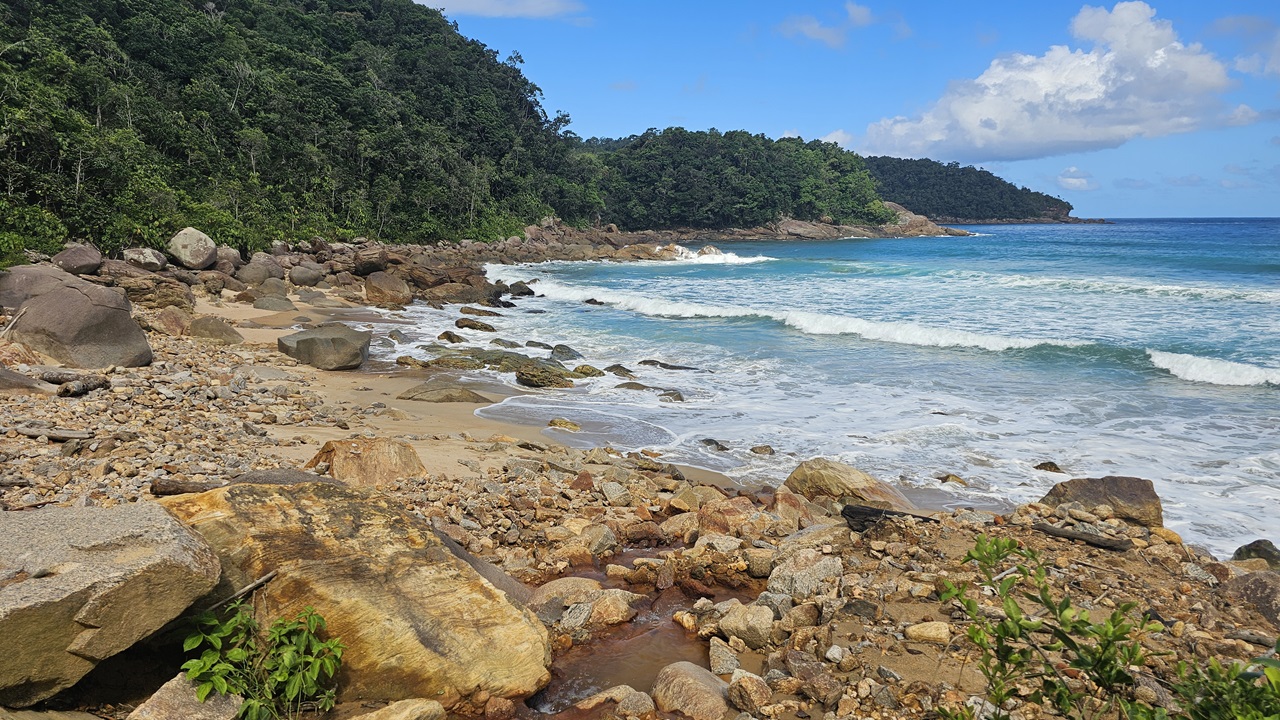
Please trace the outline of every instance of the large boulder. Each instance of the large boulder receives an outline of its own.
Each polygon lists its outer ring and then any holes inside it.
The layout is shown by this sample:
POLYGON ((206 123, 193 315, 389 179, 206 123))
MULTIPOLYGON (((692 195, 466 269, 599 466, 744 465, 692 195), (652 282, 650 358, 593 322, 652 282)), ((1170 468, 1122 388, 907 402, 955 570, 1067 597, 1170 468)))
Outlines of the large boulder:
POLYGON ((213 588, 219 577, 219 562, 207 544, 155 503, 141 502, 108 508, 49 508, 33 512, 0 512, 0 637, 4 638, 4 652, 0 654, 0 705, 23 707, 51 696, 77 682, 99 662, 120 652, 164 626, 213 588))
POLYGON ((57 267, 71 274, 91 274, 98 270, 102 263, 103 259, 102 253, 92 246, 77 244, 69 244, 64 250, 54 255, 51 261, 57 267))
POLYGON ((157 309, 168 307, 177 307, 190 313, 195 307, 195 298, 188 285, 174 279, 155 274, 145 276, 120 278, 116 282, 116 286, 123 289, 131 302, 142 307, 157 309))
POLYGON ((907 512, 915 510, 915 506, 895 488, 851 466, 824 458, 816 458, 800 463, 784 482, 784 486, 796 493, 812 500, 822 497, 848 502, 907 512))
POLYGON ((214 316, 201 316, 193 320, 188 328, 188 332, 192 337, 207 340, 218 344, 229 345, 238 344, 244 341, 243 336, 224 319, 214 316))
POLYGON ((1163 527, 1162 504, 1150 480, 1123 476, 1107 476, 1099 478, 1077 478, 1058 483, 1039 501, 1053 508, 1064 503, 1079 502, 1086 508, 1092 508, 1103 504, 1111 506, 1116 516, 1146 527, 1163 527))
POLYGON ((401 278, 384 271, 377 271, 372 273, 365 278, 365 289, 366 299, 369 303, 377 305, 407 305, 411 303, 413 298, 411 289, 407 283, 401 278))
POLYGON ((358 331, 340 323, 326 323, 309 330, 305 330, 278 338, 277 343, 279 351, 304 363, 323 370, 342 370, 358 368, 368 357, 372 333, 367 331, 358 331))
POLYGON ((390 484, 396 481, 426 475, 426 470, 417 453, 408 443, 397 439, 356 437, 344 440, 328 441, 314 457, 305 465, 303 469, 315 469, 322 463, 328 465, 328 471, 334 479, 351 484, 371 487, 390 484))
POLYGON ((287 486, 237 484, 199 494, 170 497, 161 502, 208 540, 224 563, 222 590, 230 591, 274 571, 279 574, 259 591, 258 610, 262 620, 292 616, 311 606, 326 619, 329 636, 340 638, 347 648, 338 678, 339 700, 388 701, 431 697, 449 709, 480 693, 503 698, 524 698, 549 682, 550 649, 546 630, 531 611, 519 606, 450 550, 433 531, 429 521, 405 510, 404 502, 370 492, 336 485, 319 483, 287 486))
POLYGON ((124 250, 122 254, 125 262, 136 267, 149 272, 157 272, 168 268, 168 260, 160 251, 150 248, 129 248, 124 250))
POLYGON ((255 253, 251 261, 236 270, 234 277, 241 282, 251 286, 259 285, 269 278, 283 279, 285 275, 284 269, 272 256, 262 253, 255 253))
POLYGON ((181 230, 170 239, 167 245, 168 254, 185 267, 194 270, 202 270, 211 267, 218 259, 217 246, 209 236, 197 229, 190 227, 186 227, 181 230))
POLYGON ((141 366, 151 364, 152 352, 144 332, 132 318, 130 302, 118 292, 93 284, 50 266, 22 266, 0 273, 0 305, 22 314, 12 324, 10 338, 71 367, 96 368, 112 366, 141 366))
POLYGON ((325 276, 324 268, 320 265, 314 262, 304 261, 290 269, 288 273, 289 280, 295 285, 302 287, 313 287, 323 280, 325 276))
POLYGON ((655 680, 651 694, 659 710, 668 713, 677 712, 695 720, 724 720, 730 712, 727 696, 728 684, 704 668, 686 661, 680 661, 667 666, 660 670, 655 680))
POLYGON ((148 699, 127 716, 126 720, 222 720, 235 720, 243 702, 242 696, 213 693, 203 703, 196 699, 197 684, 182 673, 161 687, 148 699))
POLYGON ((1280 573, 1269 571, 1251 573, 1234 578, 1223 586, 1222 591, 1237 601, 1249 605, 1278 628, 1280 628, 1280 573))

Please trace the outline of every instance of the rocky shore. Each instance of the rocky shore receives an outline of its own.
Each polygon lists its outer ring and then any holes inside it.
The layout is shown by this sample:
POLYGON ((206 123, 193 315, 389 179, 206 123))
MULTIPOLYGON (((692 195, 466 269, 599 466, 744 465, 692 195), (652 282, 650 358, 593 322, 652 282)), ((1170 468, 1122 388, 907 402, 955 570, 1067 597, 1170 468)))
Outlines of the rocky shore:
MULTIPOLYGON (((592 373, 628 371, 575 365, 571 348, 500 347, 477 354, 439 350, 431 361, 370 368, 368 345, 397 331, 393 310, 415 301, 459 308, 458 333, 483 332, 484 318, 534 291, 488 283, 481 264, 560 258, 663 259, 679 251, 610 232, 583 233, 549 222, 499 244, 418 247, 312 242, 243 258, 192 229, 177 234, 165 254, 139 250, 114 261, 77 246, 47 261, 0 273, 0 633, 9 649, 0 660, 0 707, 0 718, 231 718, 238 703, 196 704, 192 684, 180 676, 181 618, 245 591, 262 622, 315 608, 346 646, 335 709, 319 718, 537 717, 844 718, 935 717, 939 708, 980 704, 984 687, 965 613, 943 591, 978 577, 965 555, 980 535, 1012 539, 1046 557, 1048 583, 1082 607, 1105 613, 1128 603, 1160 628, 1135 635, 1151 657, 1128 692, 1136 700, 1177 710, 1167 689, 1179 662, 1245 661, 1274 648, 1280 617, 1280 556, 1264 541, 1228 560, 1214 558, 1167 530, 1152 482, 1135 478, 1072 479, 1005 515, 986 511, 929 512, 885 483, 840 463, 810 458, 772 486, 739 487, 720 476, 668 464, 659 453, 560 447, 533 428, 499 424, 473 415, 510 388, 458 384, 457 369, 484 367, 512 375, 527 392, 552 392, 592 373)), ((1004 708, 1024 720, 1053 715, 1027 691, 1004 708)), ((1006 612, 991 597, 971 595, 991 618, 1006 612)))

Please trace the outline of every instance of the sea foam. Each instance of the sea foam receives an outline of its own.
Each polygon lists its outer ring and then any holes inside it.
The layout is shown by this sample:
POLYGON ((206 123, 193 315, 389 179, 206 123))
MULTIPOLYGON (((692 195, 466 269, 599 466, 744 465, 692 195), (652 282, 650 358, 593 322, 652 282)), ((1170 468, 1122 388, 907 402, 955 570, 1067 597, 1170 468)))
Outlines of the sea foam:
POLYGON ((1196 382, 1233 386, 1280 385, 1280 369, 1260 367, 1252 365, 1191 355, 1151 350, 1146 351, 1153 365, 1181 379, 1196 382))

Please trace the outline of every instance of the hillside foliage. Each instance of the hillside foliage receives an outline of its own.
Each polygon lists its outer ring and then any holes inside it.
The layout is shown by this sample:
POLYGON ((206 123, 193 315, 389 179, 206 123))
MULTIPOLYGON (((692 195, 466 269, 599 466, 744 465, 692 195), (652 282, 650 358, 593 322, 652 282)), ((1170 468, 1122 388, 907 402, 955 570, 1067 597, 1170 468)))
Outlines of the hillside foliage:
POLYGON ((1074 208, 1064 200, 1009 183, 988 171, 953 162, 946 164, 927 159, 904 159, 882 156, 864 157, 866 166, 877 183, 880 194, 884 200, 897 203, 916 213, 945 222, 1038 219, 1059 220, 1067 217, 1074 208))

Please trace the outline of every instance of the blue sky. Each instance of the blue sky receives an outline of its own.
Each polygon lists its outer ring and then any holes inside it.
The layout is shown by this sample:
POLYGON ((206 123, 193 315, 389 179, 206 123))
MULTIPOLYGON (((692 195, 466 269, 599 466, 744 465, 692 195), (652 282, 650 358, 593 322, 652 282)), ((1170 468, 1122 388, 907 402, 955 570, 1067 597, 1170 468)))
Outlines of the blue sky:
POLYGON ((1280 3, 1275 0, 1154 0, 1096 5, 1056 0, 933 1, 755 0, 418 0, 443 11, 466 34, 506 55, 519 52, 527 76, 543 90, 547 112, 567 111, 578 135, 618 137, 673 125, 830 139, 858 152, 953 161, 986 167, 1007 180, 1068 199, 1082 217, 1280 216, 1280 3))

